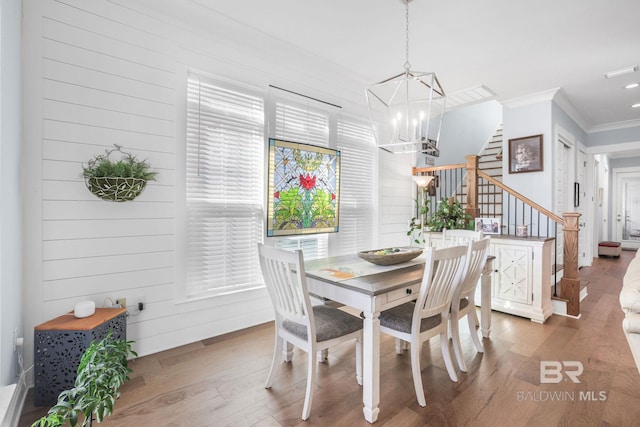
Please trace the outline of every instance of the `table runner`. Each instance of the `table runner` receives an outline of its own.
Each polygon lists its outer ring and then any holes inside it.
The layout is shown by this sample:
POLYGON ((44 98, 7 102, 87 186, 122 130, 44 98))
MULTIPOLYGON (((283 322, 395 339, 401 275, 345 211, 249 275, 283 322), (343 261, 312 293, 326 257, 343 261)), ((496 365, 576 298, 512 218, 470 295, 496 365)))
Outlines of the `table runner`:
POLYGON ((425 263, 425 258, 423 253, 421 255, 409 261, 393 265, 379 265, 371 263, 367 261, 363 261, 347 264, 341 264, 331 265, 317 269, 306 270, 306 273, 322 278, 328 279, 339 282, 355 278, 399 269, 418 264, 425 263))

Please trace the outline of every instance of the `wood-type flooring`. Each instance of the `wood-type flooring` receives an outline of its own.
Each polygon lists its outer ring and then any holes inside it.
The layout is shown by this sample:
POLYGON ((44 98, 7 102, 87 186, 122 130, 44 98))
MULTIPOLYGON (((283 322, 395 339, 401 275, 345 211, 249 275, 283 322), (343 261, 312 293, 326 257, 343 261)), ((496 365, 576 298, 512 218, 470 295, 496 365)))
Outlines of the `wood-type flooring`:
MULTIPOLYGON (((485 354, 477 354, 465 326, 461 327, 468 372, 459 374, 459 382, 451 382, 444 367, 437 337, 422 347, 421 360, 427 407, 417 405, 412 381, 409 354, 395 355, 394 339, 383 335, 381 342, 381 394, 380 413, 376 426, 640 426, 640 378, 621 328, 624 315, 620 308, 618 297, 626 267, 635 252, 623 250, 621 258, 595 258, 592 266, 581 269, 580 278, 589 282, 588 296, 581 302, 581 319, 553 315, 544 325, 493 311, 491 339, 483 339, 485 354), (585 367, 576 384, 565 374, 559 383, 540 383, 540 361, 578 361, 585 367)), ((279 364, 273 387, 269 390, 263 388, 273 351, 273 324, 269 323, 140 358, 130 363, 133 373, 130 381, 121 388, 122 394, 112 414, 101 426, 265 426, 369 426, 362 414, 362 392, 355 379, 355 351, 353 343, 330 350, 328 362, 319 365, 310 419, 305 422, 300 420, 304 397, 307 371, 306 354, 296 349, 293 362, 279 364)), ((33 393, 29 391, 19 426, 28 426, 48 409, 33 407, 33 393)), ((568 365, 567 371, 575 370, 574 365, 568 365)))

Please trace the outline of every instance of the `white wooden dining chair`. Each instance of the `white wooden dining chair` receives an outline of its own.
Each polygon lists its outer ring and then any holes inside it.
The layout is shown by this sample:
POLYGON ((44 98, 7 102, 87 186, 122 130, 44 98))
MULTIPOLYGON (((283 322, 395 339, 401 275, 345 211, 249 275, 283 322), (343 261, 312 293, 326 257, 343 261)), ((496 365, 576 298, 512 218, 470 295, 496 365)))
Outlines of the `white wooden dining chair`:
POLYGON ((443 358, 448 373, 452 381, 457 382, 457 375, 454 368, 449 348, 448 329, 448 321, 450 313, 450 305, 453 297, 457 292, 466 265, 467 245, 440 249, 426 248, 424 273, 416 302, 409 302, 382 312, 379 317, 381 331, 396 338, 396 352, 400 354, 404 348, 402 341, 410 343, 410 350, 413 381, 419 406, 426 406, 426 402, 422 382, 420 364, 420 352, 422 343, 439 334, 443 358))
MULTIPOLYGON (((356 377, 358 384, 362 385, 362 354, 361 347, 363 323, 361 319, 336 308, 326 305, 311 305, 305 276, 303 254, 301 249, 293 252, 258 244, 261 269, 275 312, 275 348, 271 367, 266 381, 265 388, 271 387, 277 362, 283 355, 283 348, 289 343, 308 353, 308 368, 306 392, 302 415, 303 421, 309 418, 312 400, 313 385, 316 374, 317 352, 342 343, 356 340, 356 377)), ((290 361, 289 357, 284 361, 290 361)))
POLYGON ((463 229, 442 229, 442 246, 447 247, 459 245, 465 245, 469 242, 479 240, 483 238, 483 232, 463 229))
POLYGON ((468 249, 466 273, 462 280, 457 293, 454 297, 451 304, 450 329, 453 343, 454 353, 459 367, 461 371, 466 372, 467 370, 461 347, 459 328, 459 320, 466 316, 472 340, 478 352, 483 353, 483 346, 478 336, 476 329, 479 325, 476 311, 475 298, 475 291, 482 272, 486 264, 489 251, 490 237, 485 237, 483 239, 471 242, 468 249))

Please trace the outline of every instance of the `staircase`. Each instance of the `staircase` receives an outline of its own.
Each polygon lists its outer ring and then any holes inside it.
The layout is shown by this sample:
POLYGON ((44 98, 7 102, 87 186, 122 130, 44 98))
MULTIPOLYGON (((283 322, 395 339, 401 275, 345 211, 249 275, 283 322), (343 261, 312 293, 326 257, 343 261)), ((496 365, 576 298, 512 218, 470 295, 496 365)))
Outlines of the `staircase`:
MULTIPOLYGON (((502 162, 502 127, 500 126, 494 135, 487 143, 480 154, 480 158, 478 162, 479 169, 501 182, 503 173, 502 162)), ((478 205, 482 216, 501 216, 502 212, 502 191, 491 193, 486 189, 481 191, 484 195, 478 199, 478 205), (495 215, 492 213, 495 209, 495 215)), ((556 289, 552 288, 552 303, 555 314, 567 315, 567 300, 556 295, 556 289)), ((552 287, 561 280, 563 275, 563 264, 554 264, 552 267, 552 287)), ((588 283, 581 281, 580 286, 580 302, 584 299, 588 293, 588 283)), ((554 250, 558 250, 557 246, 554 250)))
POLYGON ((443 202, 451 204, 455 198, 472 218, 495 218, 500 220, 501 235, 515 238, 522 237, 545 242, 552 238, 555 242, 551 258, 545 266, 545 270, 552 274, 550 284, 554 287, 550 294, 564 297, 556 302, 564 306, 566 315, 580 316, 580 300, 586 292, 586 287, 581 287, 578 270, 578 213, 568 212, 559 215, 547 209, 502 183, 502 163, 500 151, 502 144, 502 130, 498 129, 495 134, 482 150, 480 155, 467 155, 465 163, 430 167, 412 168, 412 175, 433 177, 428 186, 423 190, 428 192, 425 206, 432 212, 436 211, 443 202))
MULTIPOLYGON (((502 164, 503 152, 502 144, 503 140, 503 133, 502 125, 499 126, 493 136, 485 145, 479 154, 478 169, 500 182, 502 182, 503 170, 502 164)), ((478 201, 479 217, 502 217, 503 209, 503 191, 483 181, 477 185, 479 194, 478 201)), ((554 287, 551 292, 553 305, 555 314, 567 315, 567 304, 568 300, 556 296, 556 288, 554 287)), ((552 267, 552 276, 551 281, 552 287, 562 279, 563 275, 563 264, 554 264, 552 267)), ((465 207, 467 202, 466 198, 467 192, 466 181, 462 181, 456 191, 456 196, 465 207)), ((587 283, 580 283, 580 300, 584 299, 588 292, 587 283)), ((508 227, 502 223, 502 234, 509 234, 508 227)), ((561 251, 563 248, 556 246, 553 251, 561 251)))
MULTIPOLYGON (((502 143, 503 139, 502 134, 503 130, 501 124, 496 130, 493 136, 487 142, 479 154, 479 159, 478 163, 479 169, 502 183, 503 170, 502 163, 502 143)), ((478 201, 478 206, 480 210, 480 217, 502 217, 502 191, 499 191, 493 187, 489 188, 488 184, 484 184, 484 188, 478 190, 482 195, 478 201)), ((456 198, 461 201, 462 205, 466 207, 466 196, 467 194, 466 181, 462 181, 456 192, 456 198)))
POLYGON ((498 180, 498 181, 502 181, 503 170, 502 165, 502 126, 500 126, 490 140, 486 144, 479 155, 480 155, 479 165, 479 169, 498 180))

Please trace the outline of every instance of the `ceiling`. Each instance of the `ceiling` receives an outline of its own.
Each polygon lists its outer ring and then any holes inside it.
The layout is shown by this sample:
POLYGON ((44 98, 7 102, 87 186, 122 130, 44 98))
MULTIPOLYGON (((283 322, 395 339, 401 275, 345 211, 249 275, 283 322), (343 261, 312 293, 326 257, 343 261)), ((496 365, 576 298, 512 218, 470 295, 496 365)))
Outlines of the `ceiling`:
MULTIPOLYGON (((483 85, 495 93, 495 98, 502 103, 558 89, 572 117, 588 132, 640 124, 640 108, 631 108, 632 104, 640 102, 640 89, 623 89, 626 84, 640 81, 640 71, 606 80, 604 73, 640 64, 640 0, 548 0, 526 1, 502 0, 411 0, 410 5, 410 61, 413 71, 434 71, 448 94, 483 85)), ((402 72, 405 59, 405 9, 403 0, 233 0, 191 0, 200 5, 275 37, 287 41, 348 69, 372 84, 402 72)))

